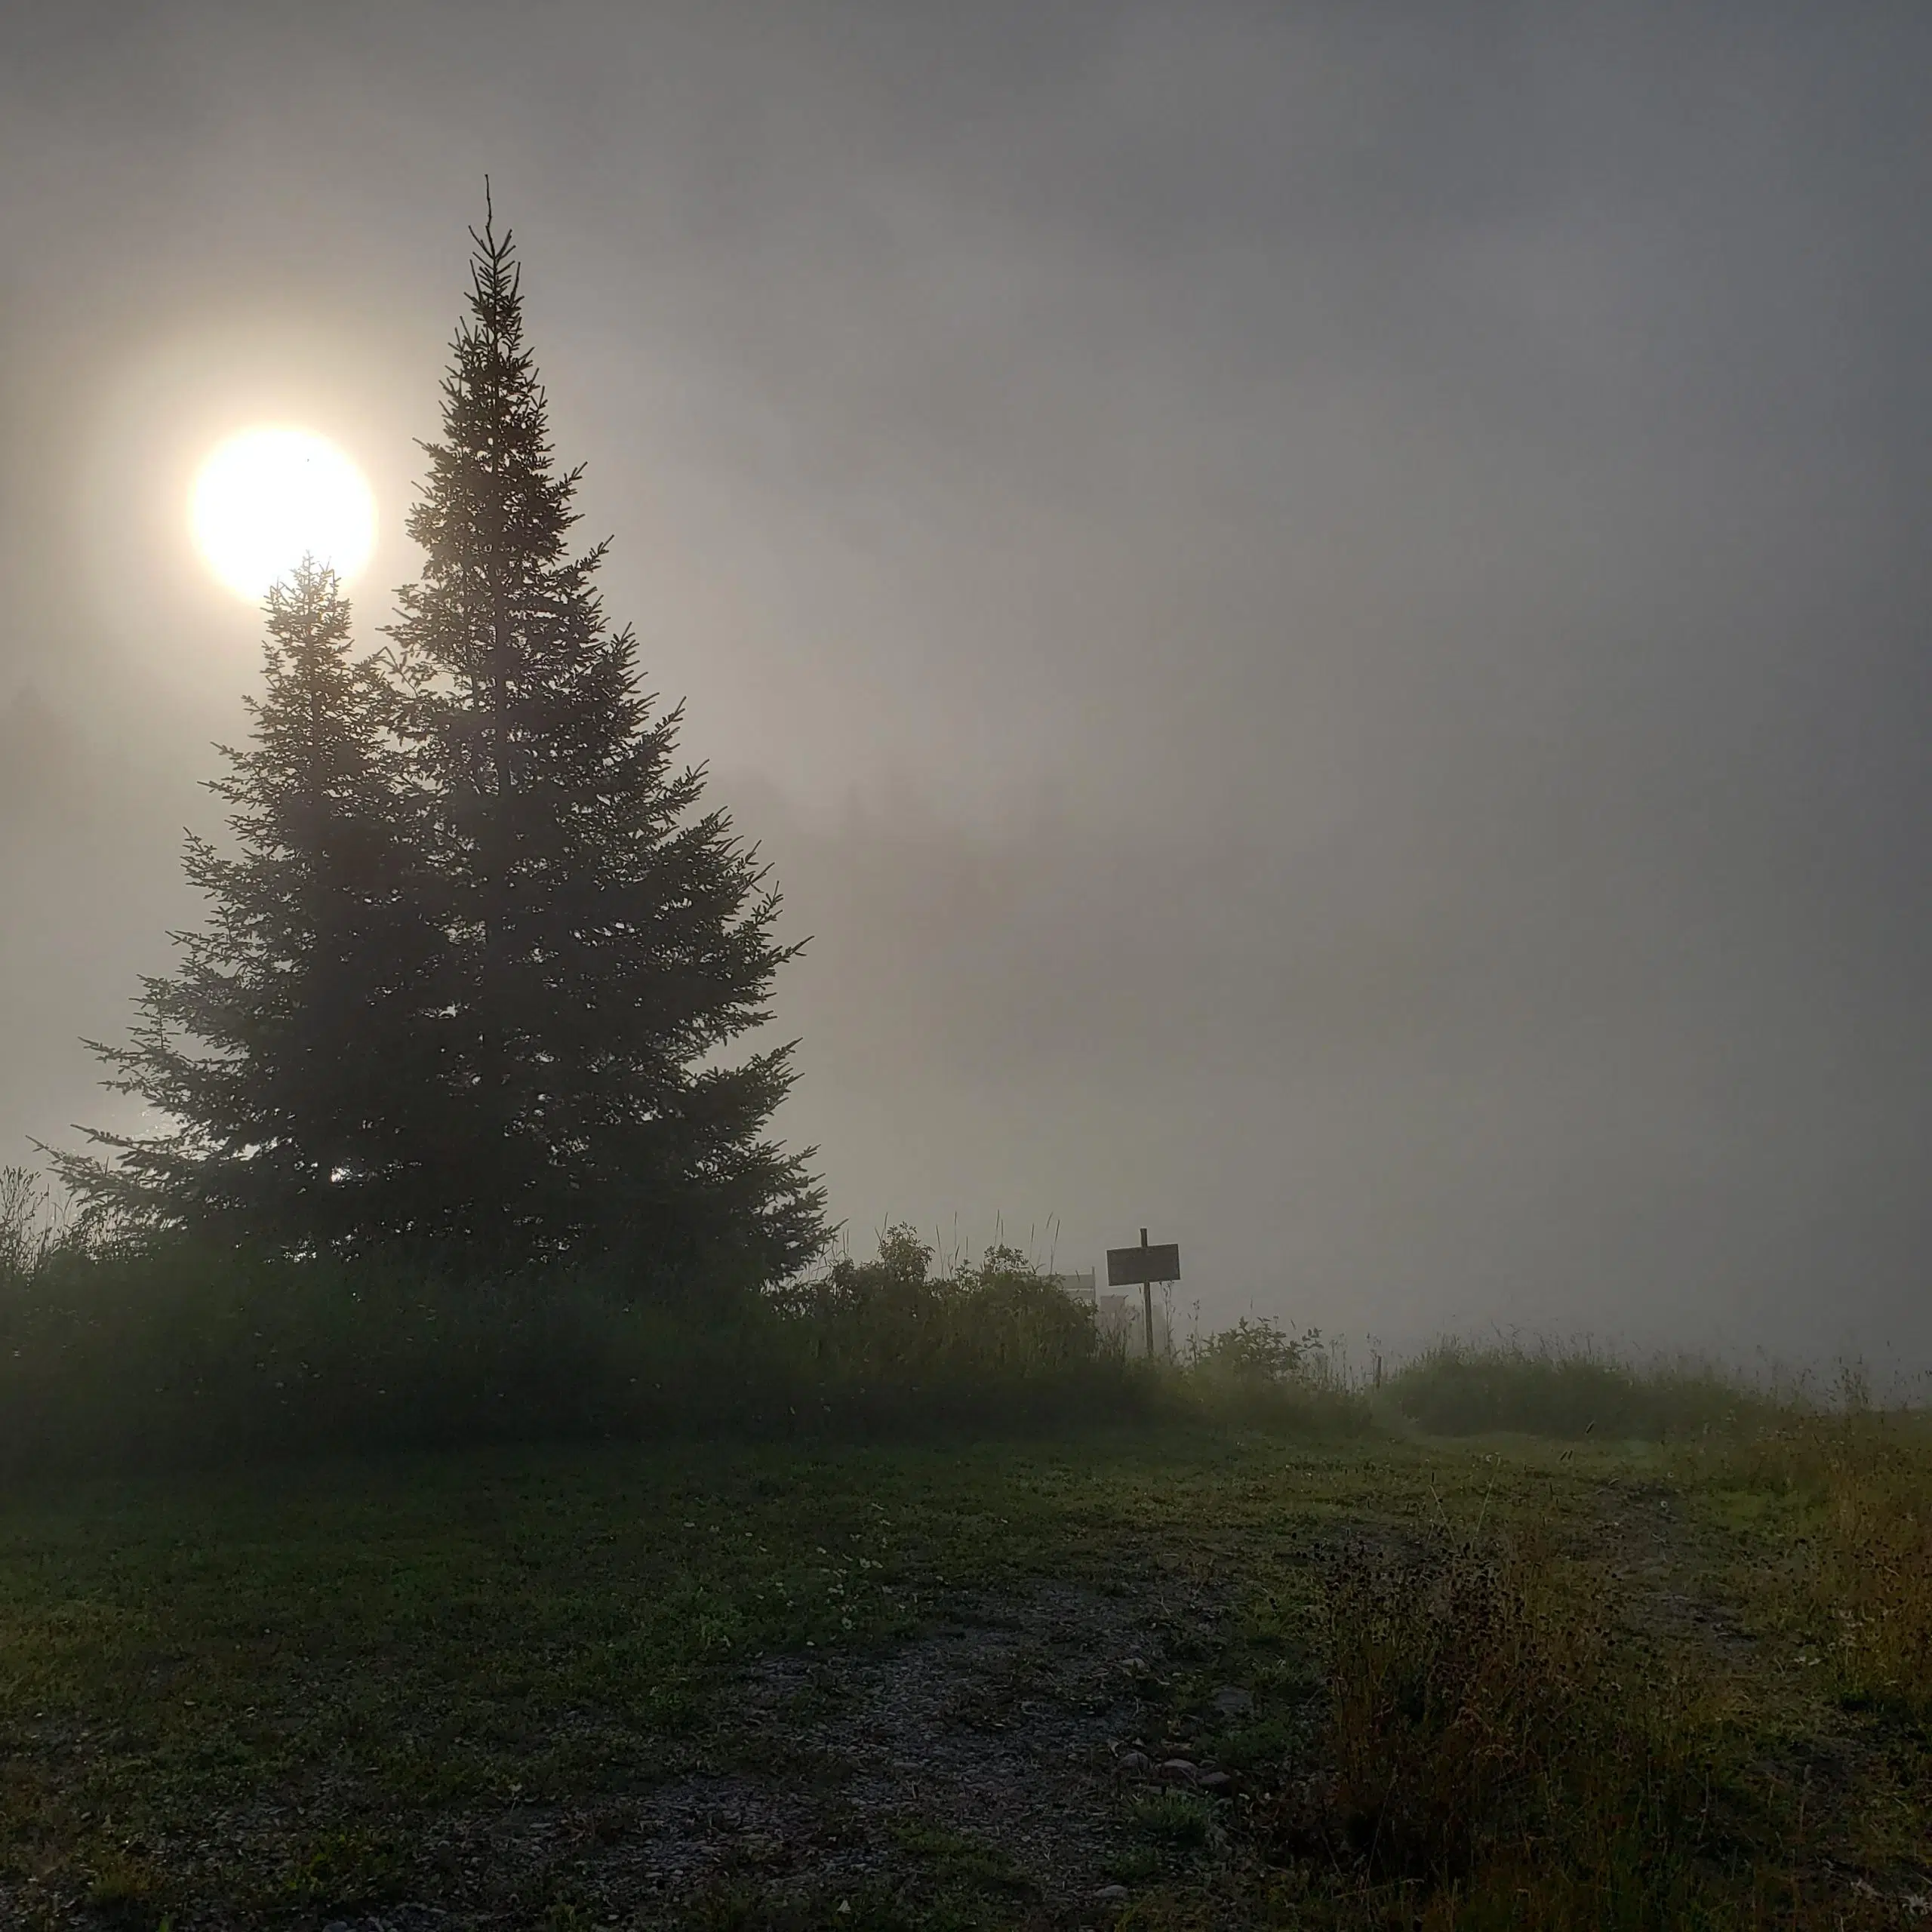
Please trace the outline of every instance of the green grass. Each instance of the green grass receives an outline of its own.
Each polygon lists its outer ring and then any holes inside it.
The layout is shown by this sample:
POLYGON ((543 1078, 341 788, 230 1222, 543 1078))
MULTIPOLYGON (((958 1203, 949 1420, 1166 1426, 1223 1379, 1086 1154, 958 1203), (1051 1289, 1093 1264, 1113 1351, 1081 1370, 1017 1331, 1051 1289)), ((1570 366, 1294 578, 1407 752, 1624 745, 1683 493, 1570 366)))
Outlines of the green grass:
POLYGON ((1876 1450, 1820 1421, 1809 1438, 1694 1452, 1506 1442, 1305 1441, 1194 1427, 1004 1444, 511 1446, 14 1490, 0 1512, 0 1912, 11 1923, 302 1926, 419 1901, 474 1924, 798 1925, 1850 1925, 1891 1923, 1927 1882, 1922 1863, 1932 1753, 1903 1647, 1810 1664, 1863 1586, 1844 1556, 1878 1534, 1910 1572, 1927 1463, 1922 1438, 1866 1417, 1876 1450), (1096 1757, 1018 1774, 1001 1757, 986 1818, 931 1814, 897 1782, 867 1799, 864 1764, 823 1769, 866 1684, 934 1669, 936 1630, 971 1658, 983 1616, 1069 1589, 1082 1593, 1044 1668, 1001 1651, 910 1741, 915 1755, 1019 1751, 1038 1724, 1091 1724, 1096 1757), (729 1869, 646 1909, 622 1879, 654 1796, 719 1782, 809 1800, 820 1837, 765 1854, 748 1829, 729 1869), (1057 1903, 1051 1869, 998 1823, 1003 1792, 1013 1818, 1102 1808, 1090 1886, 1122 1884, 1124 1897, 1057 1903), (1106 1753, 1134 1742, 1228 1769, 1230 1795, 1109 1780, 1106 1753), (1140 1655, 1054 1715, 1054 1670, 1111 1646, 1140 1655), (1900 1501, 1881 1532, 1842 1509, 1847 1456, 1900 1501), (746 1699, 775 1670, 784 1701, 761 1720, 746 1699), (1118 1614, 1128 1634, 1103 1639, 1086 1620, 1118 1614))
POLYGON ((1441 1347, 1371 1395, 1330 1372, 1318 1338, 1247 1322, 1169 1365, 1134 1364, 1099 1346, 1088 1318, 1008 1251, 941 1280, 908 1232, 783 1294, 614 1276, 463 1283, 422 1267, 280 1261, 186 1246, 94 1254, 33 1235, 17 1188, 0 1210, 0 1924, 230 1928, 386 1918, 505 1927, 1866 1927, 1932 1912, 1932 1429, 1875 1411, 1854 1382, 1832 1404, 1781 1403, 1696 1366, 1637 1367, 1586 1352, 1441 1347))

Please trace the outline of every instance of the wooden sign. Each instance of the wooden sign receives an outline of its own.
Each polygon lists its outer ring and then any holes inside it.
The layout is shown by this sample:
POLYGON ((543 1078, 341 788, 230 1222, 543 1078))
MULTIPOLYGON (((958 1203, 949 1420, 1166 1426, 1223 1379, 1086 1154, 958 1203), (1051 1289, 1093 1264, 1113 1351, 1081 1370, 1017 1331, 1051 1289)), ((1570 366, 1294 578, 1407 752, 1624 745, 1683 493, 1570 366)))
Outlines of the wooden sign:
POLYGON ((1138 1246, 1107 1251, 1109 1286, 1140 1284, 1143 1290, 1144 1335, 1146 1355, 1151 1365, 1154 1352, 1152 1289, 1154 1281, 1171 1282, 1180 1279, 1179 1244, 1149 1245, 1146 1229, 1142 1228, 1138 1246))
POLYGON ((1111 1287, 1176 1281, 1180 1278, 1178 1244, 1137 1246, 1107 1251, 1108 1285, 1111 1287))

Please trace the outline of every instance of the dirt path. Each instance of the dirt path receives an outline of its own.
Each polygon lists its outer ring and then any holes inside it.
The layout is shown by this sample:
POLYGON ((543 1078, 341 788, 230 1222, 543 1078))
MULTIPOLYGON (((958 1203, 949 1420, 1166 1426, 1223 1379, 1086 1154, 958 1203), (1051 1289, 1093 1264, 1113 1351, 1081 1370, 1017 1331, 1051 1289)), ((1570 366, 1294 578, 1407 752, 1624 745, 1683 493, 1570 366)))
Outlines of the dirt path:
POLYGON ((330 1924, 361 1932, 414 1932, 427 1926, 630 1925, 671 1920, 701 1899, 823 1900, 848 1892, 927 1907, 950 1889, 995 1890, 1041 1924, 1089 1921, 1107 1884, 1123 1790, 1118 1760, 1150 1723, 1142 1689, 1169 1667, 1174 1637, 1195 1644, 1216 1629, 1222 1607, 1199 1589, 1168 1583, 1157 1591, 1109 1592, 1051 1585, 1024 1597, 959 1598, 937 1627, 887 1653, 774 1657, 750 1666, 700 1760, 638 1793, 567 1808, 531 1807, 450 1819, 423 1846, 446 1876, 436 1908, 403 1904, 330 1924))

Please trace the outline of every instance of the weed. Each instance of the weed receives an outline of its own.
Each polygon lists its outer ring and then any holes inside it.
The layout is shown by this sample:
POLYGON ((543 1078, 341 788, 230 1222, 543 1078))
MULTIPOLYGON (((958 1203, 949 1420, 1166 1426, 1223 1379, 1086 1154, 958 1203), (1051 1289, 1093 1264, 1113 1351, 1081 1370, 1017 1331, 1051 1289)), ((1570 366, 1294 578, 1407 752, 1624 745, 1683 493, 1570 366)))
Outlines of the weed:
POLYGON ((1170 1851, 1190 1854, 1204 1853, 1220 1841, 1222 1834, 1211 1804, 1195 1794, 1177 1789, 1137 1794, 1129 1805, 1129 1823, 1134 1833, 1170 1851))
POLYGON ((381 1899, 393 1889, 401 1864, 393 1844, 366 1831, 345 1828, 326 1833, 299 1852, 284 1869, 278 1889, 282 1901, 349 1909, 381 1899))
POLYGON ((106 1845, 96 1854, 88 1889, 88 1903, 97 1912, 112 1919, 130 1919, 145 1915, 158 1887, 158 1878, 149 1860, 117 1846, 106 1845))

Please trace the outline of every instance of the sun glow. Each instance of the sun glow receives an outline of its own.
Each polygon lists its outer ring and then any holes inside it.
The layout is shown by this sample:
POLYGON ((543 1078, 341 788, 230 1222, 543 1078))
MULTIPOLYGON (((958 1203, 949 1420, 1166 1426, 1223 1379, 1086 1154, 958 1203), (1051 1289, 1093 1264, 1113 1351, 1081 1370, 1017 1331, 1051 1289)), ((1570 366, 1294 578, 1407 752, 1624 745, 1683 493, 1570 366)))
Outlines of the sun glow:
POLYGON ((196 542, 211 569, 231 589, 254 602, 307 555, 332 566, 346 583, 367 564, 375 542, 376 512, 370 487, 350 458, 325 438, 298 428, 262 426, 235 436, 217 448, 205 462, 193 488, 191 521, 196 542))

